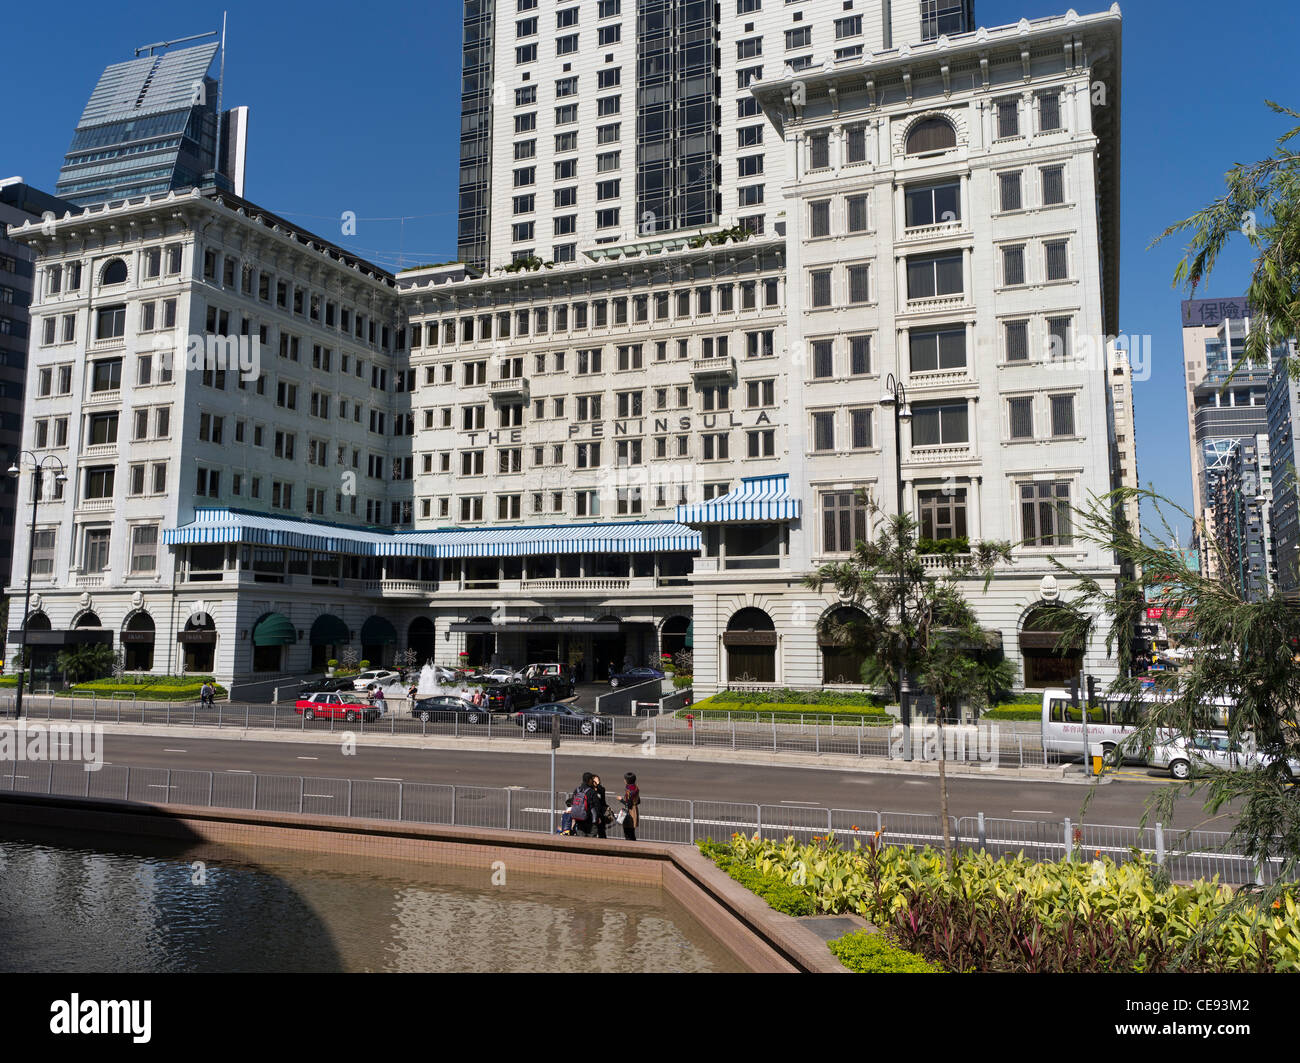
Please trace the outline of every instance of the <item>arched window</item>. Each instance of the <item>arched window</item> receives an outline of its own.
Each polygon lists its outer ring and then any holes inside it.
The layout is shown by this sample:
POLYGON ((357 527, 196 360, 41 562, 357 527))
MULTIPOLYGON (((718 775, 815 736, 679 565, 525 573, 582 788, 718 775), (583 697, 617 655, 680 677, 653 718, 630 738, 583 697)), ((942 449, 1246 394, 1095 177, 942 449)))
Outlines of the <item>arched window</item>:
POLYGON ((847 628, 860 626, 867 618, 865 612, 849 606, 840 606, 824 615, 818 625, 818 641, 822 662, 823 684, 858 684, 863 682, 862 671, 867 656, 860 646, 861 639, 855 639, 847 628))
POLYGON ((918 122, 908 133, 906 148, 907 155, 945 150, 956 146, 956 134, 953 125, 943 118, 933 117, 918 122))
POLYGON ((101 285, 113 285, 126 283, 128 276, 127 264, 121 259, 112 259, 104 268, 101 275, 101 285))
POLYGON ((1081 671, 1085 646, 1083 640, 1076 637, 1067 640, 1065 636, 1068 614, 1058 606, 1040 604, 1028 612, 1024 618, 1019 635, 1019 642, 1024 665, 1024 685, 1030 688, 1062 685, 1081 671))
POLYGON ((777 638, 774 624, 770 616, 762 610, 753 607, 741 609, 732 616, 723 635, 723 643, 727 649, 727 682, 775 682, 775 665, 777 638))

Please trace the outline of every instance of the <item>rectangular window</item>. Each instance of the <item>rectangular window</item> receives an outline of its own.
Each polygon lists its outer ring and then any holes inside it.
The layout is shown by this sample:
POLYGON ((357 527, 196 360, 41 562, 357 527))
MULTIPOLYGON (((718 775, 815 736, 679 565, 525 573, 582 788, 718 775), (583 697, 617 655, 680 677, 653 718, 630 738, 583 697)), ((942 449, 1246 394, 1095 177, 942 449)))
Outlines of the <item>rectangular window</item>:
POLYGON ((851 448, 856 449, 869 449, 872 445, 872 411, 868 408, 850 409, 851 448))
POLYGON ((1019 123, 1018 100, 1013 98, 999 101, 996 105, 997 111, 998 135, 999 139, 1019 136, 1019 123))
POLYGON ((964 289, 962 255, 958 253, 911 257, 907 258, 907 274, 908 298, 912 300, 962 294, 964 289))
POLYGON ((1048 329, 1048 359, 1057 360, 1068 359, 1071 355, 1070 335, 1071 317, 1053 317, 1047 319, 1048 329))
POLYGON ((157 566, 158 525, 137 525, 131 529, 130 573, 149 573, 155 571, 157 566))
POLYGON ((1028 321, 1012 321, 1005 324, 1006 360, 1010 362, 1017 361, 1027 361, 1029 357, 1028 321))
POLYGON ((950 404, 913 404, 912 439, 913 445, 919 447, 969 444, 968 404, 964 402, 950 404))
POLYGON ((1019 245, 1002 248, 1003 274, 1003 282, 1005 286, 1016 286, 1025 284, 1024 251, 1024 245, 1019 245))
POLYGON ((1068 241, 1064 240, 1049 241, 1044 244, 1046 271, 1046 280, 1051 281, 1056 281, 1068 279, 1068 241))
POLYGON ((854 304, 870 302, 870 267, 866 263, 848 266, 849 292, 849 303, 854 304))
POLYGON ((1053 437, 1071 437, 1075 435, 1074 395, 1054 395, 1050 397, 1051 411, 1051 425, 1053 437))
POLYGON ((775 429, 751 431, 747 433, 747 456, 752 458, 775 456, 775 429))
POLYGON ((1000 208, 1002 212, 1016 211, 1022 209, 1021 172, 1014 172, 999 174, 1000 208))
POLYGON ((912 330, 909 334, 909 348, 911 372, 918 373, 961 369, 966 367, 966 332, 963 328, 951 328, 912 330))
POLYGON ((1043 201, 1044 206, 1059 205, 1065 203, 1064 176, 1064 168, 1060 166, 1045 168, 1041 169, 1043 201))
POLYGON ((826 237, 830 235, 830 200, 822 200, 809 203, 809 235, 813 238, 826 237))
POLYGON ((829 133, 812 133, 809 137, 809 168, 814 170, 829 168, 829 133))
POLYGON ((1055 546, 1070 545, 1072 541, 1070 514, 1070 486, 1068 481, 1052 481, 1048 482, 1020 483, 1019 490, 1021 509, 1023 546, 1055 546))
POLYGON ((849 336, 850 362, 850 375, 857 376, 866 375, 871 372, 870 363, 870 337, 865 335, 849 336))
POLYGON ((954 181, 908 188, 905 193, 905 223, 907 228, 912 228, 957 222, 961 220, 960 182, 954 181))
POLYGON ((919 538, 937 541, 967 538, 966 488, 950 488, 945 490, 929 491, 919 491, 917 495, 919 519, 919 538))
POLYGON ((832 297, 831 280, 831 269, 813 270, 810 274, 811 306, 815 308, 826 308, 831 306, 832 297))
POLYGON ((835 450, 834 412, 817 412, 812 414, 813 430, 813 451, 818 452, 827 452, 835 450))
POLYGON ((829 339, 812 340, 812 375, 814 379, 824 379, 834 377, 833 341, 829 339))
POLYGON ((821 493, 822 522, 823 526, 822 546, 824 553, 846 553, 852 551, 856 543, 867 539, 867 507, 865 499, 856 491, 827 491, 821 493))
POLYGON ((847 218, 847 228, 849 233, 860 233, 868 231, 869 224, 868 211, 868 197, 865 193, 860 195, 851 195, 846 198, 847 218))
POLYGON ((1029 397, 1017 397, 1008 399, 1008 405, 1010 436, 1012 440, 1034 439, 1033 420, 1033 399, 1029 397))
POLYGON ((1041 93, 1038 97, 1039 111, 1039 132, 1049 132, 1061 129, 1060 92, 1041 93))

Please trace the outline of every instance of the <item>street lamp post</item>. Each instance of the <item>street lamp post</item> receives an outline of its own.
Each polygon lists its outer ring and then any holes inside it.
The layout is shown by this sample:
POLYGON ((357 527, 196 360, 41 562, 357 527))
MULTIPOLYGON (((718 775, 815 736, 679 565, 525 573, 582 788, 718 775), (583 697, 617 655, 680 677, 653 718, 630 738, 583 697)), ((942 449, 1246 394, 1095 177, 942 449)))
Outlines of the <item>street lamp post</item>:
POLYGON ((20 465, 25 458, 30 460, 28 467, 32 474, 31 502, 32 512, 29 536, 24 604, 20 632, 19 668, 15 712, 15 719, 21 719, 25 677, 27 665, 27 653, 28 622, 34 555, 34 538, 36 530, 37 506, 39 499, 38 484, 46 469, 55 469, 55 482, 61 485, 67 481, 66 469, 63 463, 56 455, 50 454, 38 461, 34 453, 23 450, 8 470, 9 475, 18 478, 22 470, 20 465))
MULTIPOLYGON (((904 494, 902 476, 902 424, 912 418, 904 386, 890 373, 885 383, 886 396, 882 400, 882 404, 891 404, 894 409, 896 452, 896 510, 900 518, 904 512, 904 494)), ((904 760, 912 760, 910 689, 905 658, 899 665, 900 717, 903 729, 904 760)), ((900 638, 906 625, 905 608, 905 559, 900 549, 899 554, 899 598, 900 638)))

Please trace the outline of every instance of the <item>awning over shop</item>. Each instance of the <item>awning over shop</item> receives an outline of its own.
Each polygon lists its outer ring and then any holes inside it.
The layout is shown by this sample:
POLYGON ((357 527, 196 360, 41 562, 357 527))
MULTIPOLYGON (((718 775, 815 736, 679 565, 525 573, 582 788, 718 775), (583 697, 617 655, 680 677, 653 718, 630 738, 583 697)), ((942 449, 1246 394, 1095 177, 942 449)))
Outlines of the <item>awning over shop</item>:
POLYGON ((310 645, 331 645, 344 644, 350 641, 349 630, 342 620, 331 614, 323 614, 314 621, 310 633, 310 645))
POLYGON ((516 633, 539 634, 583 634, 594 635, 617 634, 626 629, 627 625, 612 621, 584 621, 539 622, 513 621, 499 623, 485 622, 453 622, 450 626, 451 631, 467 633, 516 633))
MULTIPOLYGON (((112 644, 113 636, 112 630, 103 628, 80 628, 63 630, 39 629, 28 629, 26 640, 27 646, 57 646, 104 643, 112 644)), ((23 632, 19 629, 8 631, 8 641, 13 644, 20 644, 23 639, 23 632)))
POLYGON ((715 499, 698 504, 678 505, 676 513, 677 521, 682 524, 712 524, 732 522, 779 521, 797 519, 801 512, 801 501, 789 493, 789 474, 743 478, 739 488, 715 499))
POLYGON ((611 522, 395 533, 280 518, 228 509, 199 509, 192 523, 164 531, 164 543, 177 545, 235 543, 380 557, 462 558, 597 553, 698 552, 701 547, 700 532, 670 521, 611 522))
POLYGON ((378 616, 372 616, 364 622, 361 631, 361 641, 363 645, 380 644, 393 644, 397 642, 397 634, 392 624, 385 618, 378 616))
POLYGON ((252 641, 255 646, 289 645, 297 641, 296 632, 289 620, 279 613, 271 613, 264 616, 253 628, 252 641))

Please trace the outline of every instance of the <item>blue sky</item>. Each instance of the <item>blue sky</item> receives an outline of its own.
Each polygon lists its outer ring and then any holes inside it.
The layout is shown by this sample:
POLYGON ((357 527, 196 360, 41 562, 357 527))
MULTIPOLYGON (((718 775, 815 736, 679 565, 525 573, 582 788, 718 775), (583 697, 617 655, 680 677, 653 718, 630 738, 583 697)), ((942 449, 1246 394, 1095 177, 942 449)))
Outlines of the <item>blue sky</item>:
MULTIPOLYGON (((454 258, 459 106, 459 2, 347 4, 332 0, 303 4, 230 2, 225 103, 252 106, 248 198, 388 267, 454 258), (347 209, 360 217, 356 239, 342 238, 337 219, 347 209)), ((1240 0, 1228 7, 1210 0, 1131 0, 1124 9, 1121 332, 1151 337, 1152 376, 1135 387, 1139 471, 1143 482, 1190 509, 1191 493, 1178 303, 1184 294, 1171 288, 1172 272, 1182 252, 1177 241, 1146 250, 1155 234, 1218 195, 1229 166, 1265 156, 1286 125, 1264 107, 1266 97, 1300 109, 1293 43, 1300 38, 1300 4, 1240 0)), ((41 4, 11 5, 5 15, 5 61, 0 67, 0 96, 12 107, 0 145, 0 176, 18 175, 51 192, 77 119, 104 65, 131 58, 136 46, 220 27, 222 5, 150 2, 110 5, 72 0, 59 6, 56 27, 41 4)), ((1062 13, 1070 0, 976 0, 977 21, 988 26, 1062 13)), ((1245 288, 1251 261, 1244 241, 1226 256, 1202 296, 1238 296, 1245 288)), ((1099 1, 1076 4, 1081 13, 1104 9, 1099 1)))

